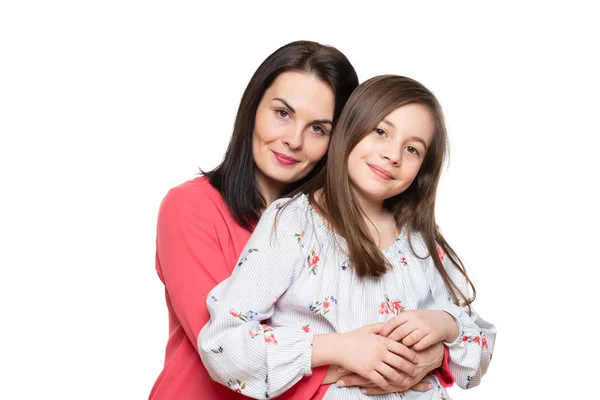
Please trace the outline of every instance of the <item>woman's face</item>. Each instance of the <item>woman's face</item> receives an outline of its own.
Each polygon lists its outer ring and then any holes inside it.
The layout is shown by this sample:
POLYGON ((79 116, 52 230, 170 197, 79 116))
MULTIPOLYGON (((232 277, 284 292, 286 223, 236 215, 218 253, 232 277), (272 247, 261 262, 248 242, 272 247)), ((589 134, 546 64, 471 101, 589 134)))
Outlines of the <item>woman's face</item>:
POLYGON ((310 74, 299 72, 286 72, 279 75, 265 92, 257 109, 253 139, 253 157, 256 167, 257 180, 278 189, 304 178, 324 156, 329 143, 335 104, 335 97, 333 91, 327 84, 310 74))

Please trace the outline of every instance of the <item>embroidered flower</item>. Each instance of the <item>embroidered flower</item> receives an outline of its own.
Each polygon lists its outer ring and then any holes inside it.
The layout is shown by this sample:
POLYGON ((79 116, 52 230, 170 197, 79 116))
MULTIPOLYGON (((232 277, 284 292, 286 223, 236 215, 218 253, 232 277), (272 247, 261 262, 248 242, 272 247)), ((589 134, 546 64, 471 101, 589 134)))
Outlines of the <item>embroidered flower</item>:
POLYGON ((254 320, 258 315, 258 314, 252 311, 248 311, 245 313, 236 312, 232 308, 229 312, 231 315, 242 320, 246 322, 250 320, 254 320))
POLYGON ((401 255, 400 258, 400 264, 405 267, 409 266, 408 265, 407 260, 405 256, 401 255))
POLYGON ((346 259, 342 264, 340 267, 343 271, 346 271, 349 267, 349 259, 346 259))
POLYGON ((298 244, 300 244, 301 247, 304 247, 304 240, 303 242, 305 232, 303 230, 301 233, 297 233, 293 236, 296 237, 298 244))
POLYGON ((306 324, 308 325, 303 326, 302 329, 304 332, 309 333, 310 331, 310 325, 306 324))
POLYGON ((227 381, 227 386, 232 390, 238 393, 242 393, 242 391, 246 386, 244 382, 243 382, 238 379, 232 380, 234 379, 229 379, 231 380, 227 381))
POLYGON ((381 314, 389 314, 389 311, 385 302, 381 302, 379 306, 379 309, 378 313, 381 314))
POLYGON ((276 339, 274 334, 272 333, 265 335, 264 338, 265 343, 275 345, 279 344, 278 343, 278 341, 276 339))
POLYGON ((248 250, 248 254, 241 259, 238 263, 236 267, 239 267, 244 264, 247 260, 249 255, 254 252, 258 252, 258 249, 256 248, 252 248, 248 250))
POLYGON ((337 299, 336 299, 331 296, 326 296, 323 301, 316 301, 312 304, 309 305, 309 308, 313 313, 322 315, 326 315, 331 309, 332 303, 337 305, 337 299))
POLYGON ((310 255, 308 255, 307 260, 307 267, 310 273, 314 275, 316 275, 317 270, 319 266, 318 263, 320 260, 320 256, 316 253, 314 249, 312 249, 310 255))
POLYGON ((390 300, 386 294, 385 296, 385 301, 380 303, 378 313, 381 314, 393 314, 397 315, 403 312, 405 308, 402 304, 401 300, 398 299, 390 300))
POLYGON ((215 349, 211 349, 211 352, 218 354, 223 353, 223 349, 222 346, 219 346, 219 347, 215 349))
POLYGON ((443 261, 446 255, 446 252, 440 247, 437 248, 438 255, 441 261, 443 261))

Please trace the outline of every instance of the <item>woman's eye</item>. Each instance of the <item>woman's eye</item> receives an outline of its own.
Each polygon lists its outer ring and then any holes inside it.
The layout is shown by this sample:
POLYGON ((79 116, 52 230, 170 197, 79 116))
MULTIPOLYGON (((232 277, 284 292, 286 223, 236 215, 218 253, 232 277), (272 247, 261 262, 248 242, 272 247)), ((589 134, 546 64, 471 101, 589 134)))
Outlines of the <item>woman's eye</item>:
POLYGON ((283 118, 287 118, 289 115, 289 114, 286 110, 282 109, 277 109, 276 112, 279 117, 283 118))
POLYGON ((322 135, 326 134, 325 130, 319 125, 312 125, 311 128, 313 131, 321 135, 322 135))

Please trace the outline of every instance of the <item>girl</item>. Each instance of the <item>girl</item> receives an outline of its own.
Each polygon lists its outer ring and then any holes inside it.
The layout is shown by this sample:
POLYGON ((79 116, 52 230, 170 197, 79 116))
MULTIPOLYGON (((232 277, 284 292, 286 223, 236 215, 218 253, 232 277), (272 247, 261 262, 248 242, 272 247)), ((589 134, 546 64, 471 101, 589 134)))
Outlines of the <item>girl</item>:
MULTIPOLYGON (((460 388, 469 388, 478 384, 490 361, 495 339, 495 327, 481 318, 471 309, 474 289, 459 259, 438 230, 434 216, 436 190, 446 152, 447 140, 441 108, 432 93, 415 80, 397 76, 380 76, 367 81, 354 91, 343 111, 333 136, 326 166, 315 179, 303 186, 293 198, 276 200, 264 213, 248 243, 231 277, 213 289, 206 300, 211 318, 200 333, 198 345, 202 359, 213 379, 236 391, 255 398, 273 398, 289 388, 319 365, 336 364, 365 377, 384 389, 410 375, 416 359, 405 345, 419 351, 443 340, 450 350, 450 367, 460 388)), ((445 390, 433 375, 428 378, 436 390, 382 395, 380 399, 427 399, 448 398, 445 390)), ((363 396, 357 387, 345 387, 341 384, 329 387, 324 399, 357 399, 363 396)))
MULTIPOLYGON (((209 290, 228 277, 262 211, 274 200, 307 181, 322 168, 333 125, 349 96, 358 84, 358 78, 348 59, 335 48, 313 42, 299 41, 284 45, 267 58, 259 67, 250 81, 241 100, 231 141, 223 162, 218 168, 170 190, 162 202, 158 216, 156 270, 165 287, 165 294, 169 317, 169 333, 164 367, 149 396, 152 400, 175 399, 181 400, 190 399, 223 400, 243 397, 210 380, 198 354, 197 343, 198 333, 209 317, 205 302, 209 290)), ((305 379, 286 395, 295 400, 309 399, 319 388, 327 369, 316 369, 313 376, 305 379)), ((440 354, 431 354, 425 362, 427 372, 438 366, 435 362, 440 354)), ((411 380, 407 385, 412 385, 419 381, 411 380)))

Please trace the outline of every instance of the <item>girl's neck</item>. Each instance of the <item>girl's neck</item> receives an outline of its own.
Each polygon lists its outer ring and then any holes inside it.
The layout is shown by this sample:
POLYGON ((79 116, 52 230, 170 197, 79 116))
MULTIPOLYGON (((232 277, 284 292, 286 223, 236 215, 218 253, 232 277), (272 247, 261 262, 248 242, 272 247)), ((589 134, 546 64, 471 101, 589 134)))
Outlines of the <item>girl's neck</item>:
POLYGON ((399 231, 392 213, 384 208, 383 201, 374 201, 366 197, 357 191, 355 192, 358 202, 364 214, 364 220, 367 228, 374 242, 380 250, 386 249, 392 245, 396 239, 399 233, 399 231))

